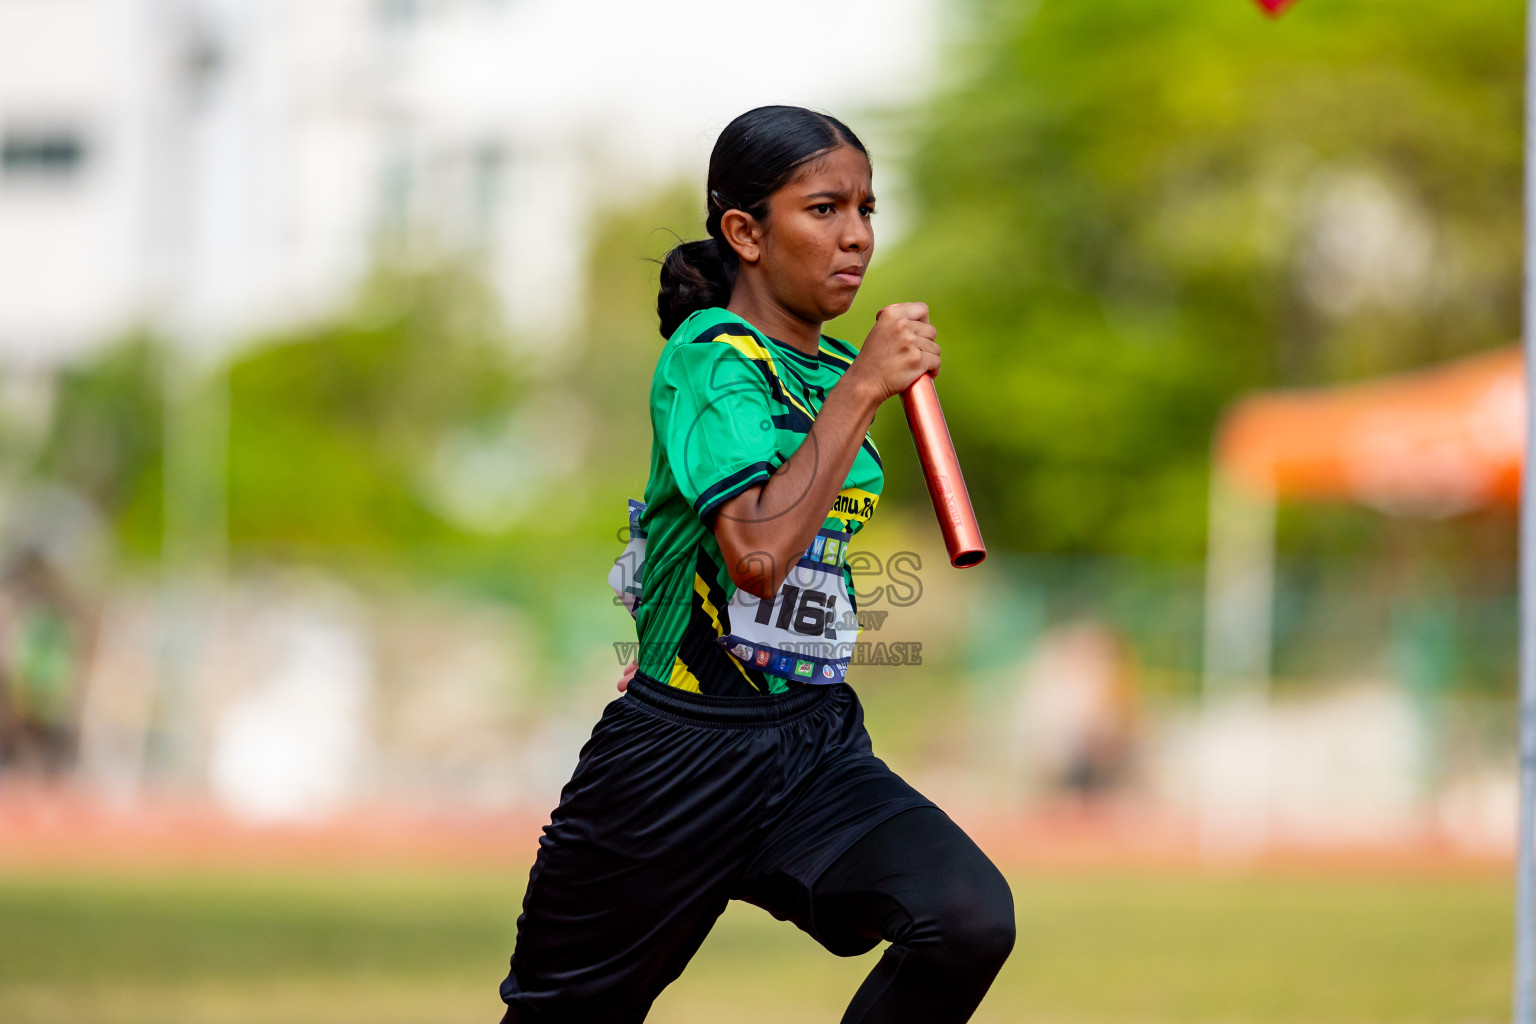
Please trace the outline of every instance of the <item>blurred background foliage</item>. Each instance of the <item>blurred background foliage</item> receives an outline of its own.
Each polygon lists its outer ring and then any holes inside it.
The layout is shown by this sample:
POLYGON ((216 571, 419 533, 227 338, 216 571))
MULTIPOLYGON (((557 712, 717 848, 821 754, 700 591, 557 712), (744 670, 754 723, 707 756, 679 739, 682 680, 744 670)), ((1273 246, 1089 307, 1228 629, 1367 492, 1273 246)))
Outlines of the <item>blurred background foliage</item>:
MULTIPOLYGON (((945 86, 920 110, 840 112, 872 138, 900 140, 901 160, 875 155, 877 187, 905 230, 881 251, 859 303, 828 331, 858 343, 875 310, 892 300, 927 300, 947 350, 941 394, 988 540, 995 551, 1189 564, 1203 556, 1210 438, 1221 408, 1247 389, 1348 382, 1511 341, 1518 327, 1521 22, 1516 6, 1494 0, 1302 3, 1277 24, 1230 0, 1194 0, 1176 5, 975 2, 963 7, 945 86)), ((623 496, 643 493, 650 440, 645 398, 656 352, 654 259, 702 229, 697 179, 640 200, 593 211, 585 305, 572 311, 572 338, 552 354, 506 334, 472 260, 430 267, 386 260, 354 307, 327 324, 246 347, 199 385, 227 396, 228 551, 235 560, 301 561, 402 577, 429 575, 508 597, 545 597, 580 551, 609 553, 623 496)), ((162 345, 139 336, 64 374, 50 429, 31 469, 80 489, 106 510, 126 553, 154 557, 161 534, 162 345)), ((1281 550, 1359 579, 1362 559, 1386 588, 1448 570, 1506 589, 1515 534, 1506 510, 1443 522, 1391 522, 1360 508, 1283 508, 1281 550)), ((927 504, 899 410, 891 402, 877 420, 890 504, 927 504)), ((589 597, 601 589, 597 577, 570 585, 589 597)))
MULTIPOLYGON (((856 308, 828 330, 858 342, 874 311, 891 300, 927 300, 949 348, 942 393, 989 538, 1005 549, 1197 559, 1202 554, 1209 437, 1221 406, 1249 387, 1322 385, 1399 370, 1512 340, 1518 326, 1521 12, 1495 0, 1393 4, 1359 0, 1300 5, 1278 28, 1229 0, 1196 0, 1176 6, 974 3, 969 36, 951 62, 956 80, 926 110, 873 116, 879 130, 903 129, 916 143, 890 203, 904 203, 905 243, 882 253, 856 308), (1363 250, 1375 269, 1343 264, 1363 250)), ((236 550, 400 553, 417 546, 474 547, 487 531, 516 544, 518 529, 467 531, 423 491, 444 436, 489 437, 531 389, 470 268, 450 267, 413 275, 385 270, 349 315, 293 337, 270 338, 230 366, 230 530, 236 550)), ((646 454, 645 389, 656 350, 653 262, 675 239, 701 233, 695 181, 650 200, 595 216, 587 303, 573 353, 557 373, 599 407, 604 434, 591 480, 642 487, 646 454)), ((142 338, 71 374, 42 468, 77 481, 109 506, 134 551, 153 547, 159 370, 153 345, 142 338)), ((906 500, 922 497, 918 478, 894 473, 886 486, 906 500)), ((894 449, 904 424, 887 410, 880 427, 894 449)))
POLYGON ((385 272, 371 285, 354 317, 297 337, 275 339, 234 363, 229 372, 230 442, 230 539, 239 549, 280 554, 337 551, 391 559, 418 547, 473 547, 476 535, 450 510, 435 508, 432 476, 441 447, 455 437, 494 438, 524 396, 490 298, 470 276, 448 269, 408 277, 385 272))
MULTIPOLYGON (((909 243, 887 257, 848 318, 850 335, 883 303, 911 296, 929 301, 949 354, 941 389, 980 516, 1000 545, 1021 551, 1124 553, 1193 560, 1203 551, 1209 441, 1220 408, 1246 388, 1332 384, 1411 367, 1514 339, 1518 328, 1521 20, 1517 7, 1487 0, 1453 4, 1353 1, 1301 4, 1274 24, 1227 0, 1193 0, 1179 5, 976 3, 971 40, 952 63, 958 81, 918 118, 908 189, 909 243)), ((1282 544, 1320 531, 1334 554, 1366 537, 1350 517, 1318 513, 1328 526, 1291 523, 1282 544)), ((887 483, 910 497, 921 482, 905 476, 887 483)))

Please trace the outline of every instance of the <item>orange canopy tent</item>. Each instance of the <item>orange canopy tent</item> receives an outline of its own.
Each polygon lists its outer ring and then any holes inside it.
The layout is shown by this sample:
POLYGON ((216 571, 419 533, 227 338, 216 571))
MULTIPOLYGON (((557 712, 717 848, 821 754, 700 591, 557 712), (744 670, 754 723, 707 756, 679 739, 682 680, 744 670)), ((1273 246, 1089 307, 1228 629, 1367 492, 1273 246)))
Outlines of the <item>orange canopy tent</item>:
POLYGON ((1255 497, 1310 500, 1354 500, 1397 514, 1446 515, 1498 502, 1518 502, 1525 429, 1525 390, 1520 347, 1510 346, 1423 370, 1356 385, 1314 390, 1262 393, 1238 402, 1222 420, 1215 441, 1216 466, 1236 486, 1255 497))
MULTIPOLYGON (((1519 499, 1526 405, 1521 349, 1511 346, 1432 368, 1345 387, 1260 393, 1237 402, 1221 420, 1214 438, 1202 676, 1209 721, 1215 722, 1224 711, 1267 701, 1271 655, 1276 503, 1283 500, 1356 501, 1394 514, 1443 516, 1519 499)), ((1212 850, 1253 848, 1265 842, 1264 797, 1217 757, 1201 774, 1201 836, 1212 850)))

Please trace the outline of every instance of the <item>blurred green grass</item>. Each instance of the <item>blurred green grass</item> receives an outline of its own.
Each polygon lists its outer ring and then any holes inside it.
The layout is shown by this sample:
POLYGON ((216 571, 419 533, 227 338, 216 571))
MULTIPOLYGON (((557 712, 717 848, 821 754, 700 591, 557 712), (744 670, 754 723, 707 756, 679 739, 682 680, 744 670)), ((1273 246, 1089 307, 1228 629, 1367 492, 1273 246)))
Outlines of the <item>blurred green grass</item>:
MULTIPOLYGON (((0 1020, 20 1024, 89 1020, 109 1024, 196 1024, 498 1021, 496 989, 510 954, 524 871, 504 872, 221 874, 207 872, 96 876, 35 873, 0 876, 0 1020)), ((1020 925, 1019 945, 975 1020, 1047 1022, 1466 1022, 1504 1020, 1509 996, 1510 886, 1500 879, 1468 876, 1304 876, 1293 874, 1217 877, 1159 872, 1096 874, 1029 872, 1012 874, 1020 925)), ((798 931, 750 907, 734 904, 682 978, 661 997, 650 1019, 660 1024, 838 1020, 842 1006, 877 956, 835 959, 798 931)))

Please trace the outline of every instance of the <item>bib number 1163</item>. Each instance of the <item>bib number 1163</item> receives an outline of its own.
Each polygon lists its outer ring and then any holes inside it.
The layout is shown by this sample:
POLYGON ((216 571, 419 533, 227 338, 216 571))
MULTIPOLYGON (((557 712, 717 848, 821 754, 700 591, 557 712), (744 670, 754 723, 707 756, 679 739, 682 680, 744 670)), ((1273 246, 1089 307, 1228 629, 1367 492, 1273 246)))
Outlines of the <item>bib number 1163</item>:
POLYGON ((775 597, 760 599, 754 619, 759 624, 768 625, 804 636, 825 636, 830 632, 829 623, 835 622, 837 595, 824 594, 816 590, 785 583, 775 597))

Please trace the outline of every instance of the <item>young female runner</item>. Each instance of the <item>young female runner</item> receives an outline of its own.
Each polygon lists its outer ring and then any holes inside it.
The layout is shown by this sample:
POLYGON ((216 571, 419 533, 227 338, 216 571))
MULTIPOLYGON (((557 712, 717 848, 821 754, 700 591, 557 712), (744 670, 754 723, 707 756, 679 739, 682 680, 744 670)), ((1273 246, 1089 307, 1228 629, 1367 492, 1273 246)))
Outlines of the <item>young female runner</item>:
POLYGON ((857 628, 846 544, 874 512, 883 480, 878 453, 866 432, 879 405, 940 364, 936 333, 921 302, 885 307, 860 349, 821 334, 822 323, 849 310, 873 252, 871 167, 863 143, 838 119, 791 106, 748 111, 725 127, 710 156, 705 240, 677 245, 663 263, 658 306, 664 338, 649 394, 654 437, 645 503, 631 501, 633 573, 610 578, 638 621, 639 663, 598 721, 544 833, 525 895, 510 971, 500 989, 510 1022, 638 1022, 685 966, 731 898, 753 903, 798 926, 836 955, 859 955, 885 939, 891 943, 845 1010, 844 1023, 968 1021, 1014 944, 1012 893, 999 871, 963 831, 873 754, 856 692, 844 681, 857 628))

